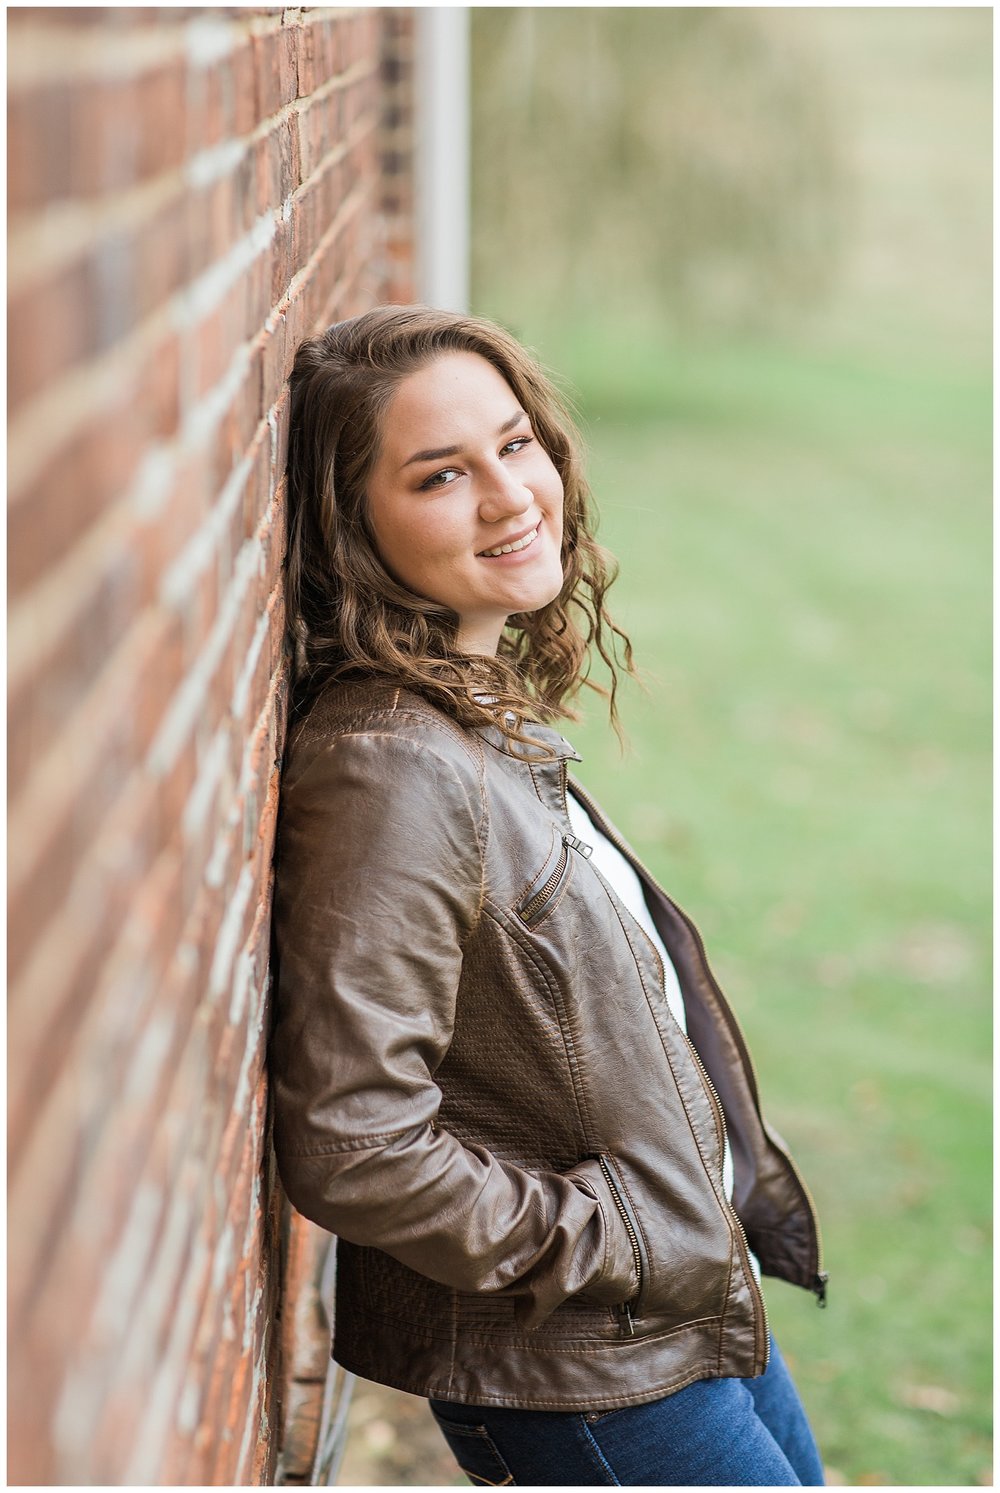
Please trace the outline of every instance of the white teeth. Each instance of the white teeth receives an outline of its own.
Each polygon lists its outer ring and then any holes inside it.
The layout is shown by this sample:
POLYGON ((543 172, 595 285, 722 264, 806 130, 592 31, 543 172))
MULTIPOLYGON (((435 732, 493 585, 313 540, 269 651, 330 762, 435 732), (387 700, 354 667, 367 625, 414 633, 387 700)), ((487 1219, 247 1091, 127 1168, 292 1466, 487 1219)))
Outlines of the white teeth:
POLYGON ((511 544, 507 544, 499 547, 481 552, 482 556, 496 556, 522 550, 532 543, 537 536, 537 527, 521 539, 511 544))

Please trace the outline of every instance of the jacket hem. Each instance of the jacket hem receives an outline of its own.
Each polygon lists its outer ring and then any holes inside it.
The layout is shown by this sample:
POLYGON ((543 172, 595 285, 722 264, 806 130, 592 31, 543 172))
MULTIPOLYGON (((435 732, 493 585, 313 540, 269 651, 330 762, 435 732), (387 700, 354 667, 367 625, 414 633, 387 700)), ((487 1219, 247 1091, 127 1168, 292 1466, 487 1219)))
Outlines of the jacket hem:
POLYGON ((720 1316, 631 1338, 604 1341, 570 1339, 563 1344, 518 1345, 491 1340, 488 1361, 484 1360, 483 1343, 463 1334, 450 1353, 443 1343, 419 1332, 405 1339, 397 1336, 389 1353, 380 1354, 378 1335, 365 1333, 361 1315, 348 1332, 337 1332, 331 1357, 348 1372, 421 1397, 455 1403, 511 1408, 568 1411, 616 1409, 664 1398, 699 1380, 726 1377, 753 1377, 757 1371, 752 1348, 742 1356, 723 1344, 720 1316), (398 1369, 401 1360, 409 1364, 408 1372, 398 1369), (566 1387, 553 1395, 554 1382, 566 1387))

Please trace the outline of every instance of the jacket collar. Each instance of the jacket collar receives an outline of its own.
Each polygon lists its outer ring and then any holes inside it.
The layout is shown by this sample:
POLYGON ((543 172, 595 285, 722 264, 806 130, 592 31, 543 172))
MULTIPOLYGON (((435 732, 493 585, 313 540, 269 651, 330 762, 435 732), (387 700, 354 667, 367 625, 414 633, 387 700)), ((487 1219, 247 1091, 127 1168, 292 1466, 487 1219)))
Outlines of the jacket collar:
MULTIPOLYGON (((518 760, 541 764, 552 759, 581 761, 582 759, 571 743, 554 728, 534 721, 526 721, 524 725, 525 733, 540 745, 534 747, 519 743, 512 746, 498 725, 476 726, 472 728, 480 737, 499 751, 518 760)), ((508 711, 508 721, 512 718, 508 711)))

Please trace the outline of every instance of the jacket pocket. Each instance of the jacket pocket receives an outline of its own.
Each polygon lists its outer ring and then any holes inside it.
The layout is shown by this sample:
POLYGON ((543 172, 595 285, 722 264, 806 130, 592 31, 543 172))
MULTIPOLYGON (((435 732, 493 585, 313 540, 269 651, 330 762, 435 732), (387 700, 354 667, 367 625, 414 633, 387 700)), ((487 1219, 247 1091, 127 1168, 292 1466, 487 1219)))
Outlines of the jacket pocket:
POLYGON ((535 928, 551 910, 561 894, 570 870, 570 850, 575 849, 589 858, 592 848, 568 833, 556 838, 553 848, 545 864, 515 908, 517 916, 529 928, 535 928))
POLYGON ((634 1322, 642 1313, 649 1276, 649 1262, 641 1232, 623 1185, 608 1153, 598 1153, 597 1158, 613 1202, 624 1225, 630 1241, 638 1279, 638 1288, 631 1298, 618 1304, 615 1309, 622 1333, 626 1335, 633 1335, 635 1331, 634 1322))

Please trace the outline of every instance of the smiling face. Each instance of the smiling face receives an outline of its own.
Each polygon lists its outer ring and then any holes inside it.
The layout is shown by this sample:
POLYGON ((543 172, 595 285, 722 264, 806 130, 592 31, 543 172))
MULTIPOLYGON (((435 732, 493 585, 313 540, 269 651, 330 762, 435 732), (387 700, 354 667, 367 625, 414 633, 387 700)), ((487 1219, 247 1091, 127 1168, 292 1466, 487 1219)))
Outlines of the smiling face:
POLYGON ((472 352, 447 352, 401 381, 382 421, 380 449, 367 483, 368 510, 379 554, 393 577, 419 595, 449 607, 459 615, 458 646, 468 653, 494 654, 509 615, 537 610, 558 597, 564 581, 561 559, 563 492, 560 476, 508 383, 487 359, 472 352))

